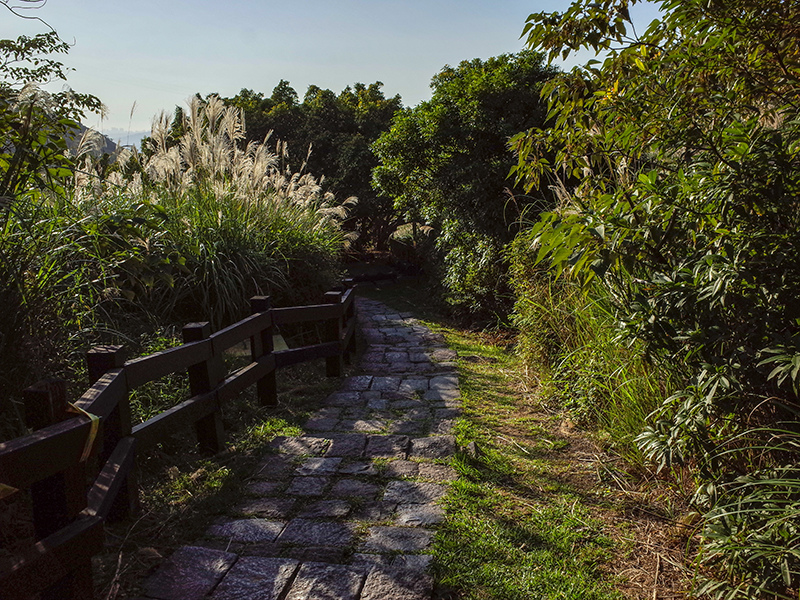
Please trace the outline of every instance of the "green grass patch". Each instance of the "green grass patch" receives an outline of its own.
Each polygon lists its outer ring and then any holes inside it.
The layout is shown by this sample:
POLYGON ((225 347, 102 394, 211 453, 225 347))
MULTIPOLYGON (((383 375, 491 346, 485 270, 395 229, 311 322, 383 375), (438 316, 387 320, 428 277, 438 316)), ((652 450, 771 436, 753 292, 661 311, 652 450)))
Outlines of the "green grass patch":
POLYGON ((455 426, 459 446, 467 448, 474 441, 475 453, 459 453, 452 462, 460 475, 445 500, 447 518, 437 532, 434 548, 434 573, 440 598, 467 600, 595 599, 600 600, 622 598, 608 564, 613 552, 622 552, 595 514, 602 501, 600 490, 588 489, 570 478, 570 442, 558 433, 552 418, 540 413, 534 400, 527 396, 520 380, 522 361, 503 332, 471 333, 443 324, 442 311, 430 302, 422 281, 412 281, 410 286, 381 286, 365 289, 365 294, 401 311, 412 310, 434 330, 444 334, 450 347, 457 350, 464 413, 455 426))

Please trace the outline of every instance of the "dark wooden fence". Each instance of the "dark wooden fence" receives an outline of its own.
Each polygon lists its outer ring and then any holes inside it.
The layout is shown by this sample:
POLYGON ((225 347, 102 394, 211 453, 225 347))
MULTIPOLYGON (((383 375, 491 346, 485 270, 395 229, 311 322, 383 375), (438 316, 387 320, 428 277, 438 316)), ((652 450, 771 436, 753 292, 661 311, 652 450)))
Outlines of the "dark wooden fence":
POLYGON ((92 386, 75 402, 69 405, 63 381, 42 382, 24 392, 27 424, 34 432, 0 445, 0 499, 30 489, 36 542, 14 558, 0 560, 0 600, 28 599, 40 593, 43 600, 58 599, 86 600, 92 598, 91 557, 102 550, 105 520, 124 518, 135 512, 138 493, 134 467, 135 456, 164 440, 178 428, 193 425, 200 448, 214 454, 225 447, 220 407, 253 384, 260 402, 267 407, 277 404, 276 371, 283 367, 325 357, 327 376, 341 376, 344 361, 355 349, 355 313, 353 289, 325 294, 325 304, 273 309, 267 296, 251 299, 252 316, 212 334, 208 323, 192 323, 183 328, 184 345, 125 362, 121 346, 93 348, 86 357, 92 386), (128 399, 131 389, 180 371, 188 373, 191 397, 141 424, 132 426, 128 399), (323 323, 325 342, 277 352, 273 348, 273 327, 294 323, 323 323), (252 362, 230 374, 224 371, 223 352, 249 338, 252 362))

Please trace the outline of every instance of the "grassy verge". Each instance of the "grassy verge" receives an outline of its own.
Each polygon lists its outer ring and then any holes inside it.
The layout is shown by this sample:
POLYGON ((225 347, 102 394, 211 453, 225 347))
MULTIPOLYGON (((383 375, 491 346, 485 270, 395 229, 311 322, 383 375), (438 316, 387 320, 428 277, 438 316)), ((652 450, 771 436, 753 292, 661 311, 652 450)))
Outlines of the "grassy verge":
POLYGON ((512 332, 469 332, 447 323, 419 281, 406 285, 379 286, 364 292, 402 311, 411 310, 442 334, 457 352, 464 411, 456 430, 459 446, 469 449, 453 459, 460 478, 446 498, 447 518, 436 537, 434 566, 439 599, 455 600, 548 599, 677 598, 683 596, 682 546, 691 532, 679 522, 684 508, 659 482, 636 479, 618 457, 604 453, 604 437, 580 430, 566 412, 556 410, 527 385, 531 378, 525 376, 524 353, 518 352, 512 332))
POLYGON ((475 451, 457 457, 455 464, 461 476, 447 500, 449 518, 437 536, 436 557, 437 575, 443 587, 452 589, 451 597, 475 599, 493 598, 514 599, 547 598, 604 599, 619 598, 606 567, 616 543, 604 532, 603 523, 592 515, 593 498, 586 498, 586 492, 562 476, 558 456, 570 443, 549 431, 549 424, 534 412, 515 384, 519 363, 515 354, 471 334, 448 330, 447 341, 460 353, 459 367, 464 405, 464 418, 458 423, 457 434, 460 445, 467 446, 474 442, 475 451))

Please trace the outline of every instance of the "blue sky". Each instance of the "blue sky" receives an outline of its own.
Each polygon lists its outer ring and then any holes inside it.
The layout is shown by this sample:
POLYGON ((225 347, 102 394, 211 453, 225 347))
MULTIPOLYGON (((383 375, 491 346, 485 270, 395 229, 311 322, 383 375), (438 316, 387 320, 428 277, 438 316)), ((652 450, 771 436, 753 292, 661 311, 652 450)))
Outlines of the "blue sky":
MULTIPOLYGON (((430 97, 429 81, 444 65, 521 50, 524 46, 519 37, 527 17, 531 12, 563 10, 568 3, 554 0, 281 0, 50 0, 30 14, 44 18, 73 48, 62 62, 75 69, 67 80, 72 89, 97 95, 108 107, 106 119, 90 118, 86 123, 120 138, 128 131, 147 130, 153 117, 162 110, 171 111, 196 92, 234 95, 244 87, 269 94, 280 79, 287 79, 302 97, 311 83, 338 92, 352 83, 382 81, 386 96, 400 94, 408 107, 430 97)), ((0 13, 0 38, 43 32, 43 25, 0 13)), ((648 6, 641 18, 645 24, 656 15, 654 8, 648 6)))

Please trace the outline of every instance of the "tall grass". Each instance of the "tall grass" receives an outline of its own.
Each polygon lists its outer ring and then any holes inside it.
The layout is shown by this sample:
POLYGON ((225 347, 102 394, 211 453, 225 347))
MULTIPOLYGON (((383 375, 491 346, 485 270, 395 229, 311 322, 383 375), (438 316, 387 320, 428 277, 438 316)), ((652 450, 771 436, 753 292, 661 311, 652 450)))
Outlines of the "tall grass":
POLYGON ((78 381, 81 374, 68 365, 79 364, 82 351, 95 343, 135 343, 147 331, 190 320, 211 320, 216 328, 245 316, 252 294, 270 294, 278 305, 313 302, 340 277, 338 258, 346 239, 340 225, 354 199, 338 204, 331 194, 323 194, 319 180, 307 173, 290 171, 283 145, 244 143, 244 124, 240 112, 212 97, 205 101, 195 99, 178 124, 163 115, 155 120, 152 132, 142 151, 125 151, 109 169, 88 154, 75 156, 76 168, 49 190, 28 190, 0 209, 0 299, 3 313, 0 325, 0 436, 7 438, 22 431, 18 405, 8 397, 36 379, 56 374, 78 381))
POLYGON ((533 263, 518 253, 513 256, 512 279, 517 298, 513 318, 520 333, 518 348, 529 370, 531 382, 538 387, 540 399, 555 408, 567 410, 573 419, 584 425, 597 428, 606 435, 612 446, 629 464, 642 466, 645 460, 635 440, 645 426, 647 418, 671 392, 672 387, 669 376, 655 370, 634 347, 629 346, 619 339, 614 315, 600 288, 587 291, 568 281, 554 278, 545 272, 529 266, 533 263))

